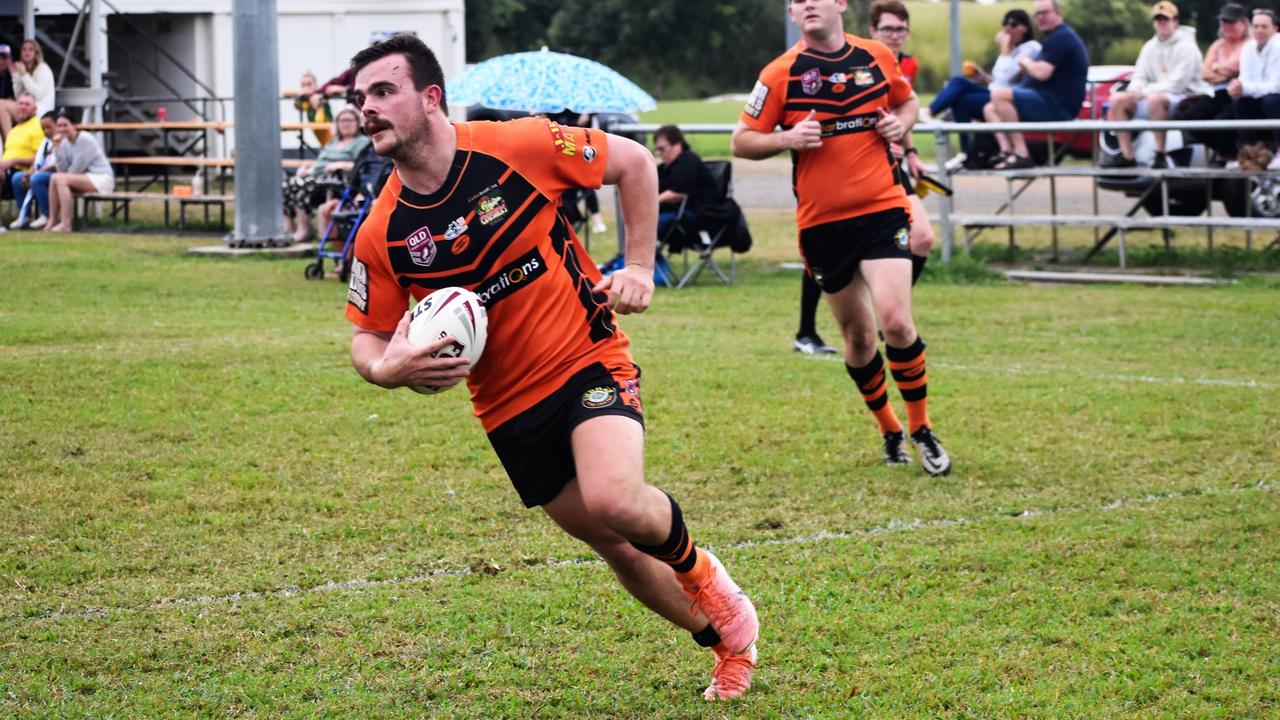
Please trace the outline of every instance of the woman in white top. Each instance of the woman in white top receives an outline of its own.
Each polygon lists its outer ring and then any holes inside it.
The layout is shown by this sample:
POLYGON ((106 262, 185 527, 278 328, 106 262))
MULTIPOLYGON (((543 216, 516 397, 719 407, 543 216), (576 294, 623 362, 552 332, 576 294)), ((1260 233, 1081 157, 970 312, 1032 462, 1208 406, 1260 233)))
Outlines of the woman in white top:
MULTIPOLYGON (((9 59, 9 69, 12 79, 15 97, 19 97, 25 93, 32 95, 36 102, 37 118, 54 109, 55 99, 55 80, 49 64, 43 60, 43 53, 36 40, 28 39, 22 43, 18 60, 9 59)), ((17 109, 16 102, 12 100, 0 100, 0 136, 7 137, 9 131, 17 120, 17 109)))
POLYGON ((74 196, 89 193, 108 193, 114 189, 114 175, 111 166, 101 148, 91 134, 79 131, 66 108, 58 110, 57 133, 54 139, 57 170, 50 179, 50 224, 46 231, 59 232, 68 232, 72 230, 72 219, 74 208, 74 196))
MULTIPOLYGON (((989 75, 974 63, 965 62, 965 73, 978 79, 960 76, 953 77, 928 107, 931 116, 936 117, 949 110, 955 122, 966 122, 983 119, 983 108, 990 100, 990 87, 1010 87, 1022 79, 1018 59, 1025 55, 1035 59, 1039 54, 1042 46, 1033 37, 1031 18, 1024 9, 1012 9, 1005 14, 1001 30, 994 36, 1001 52, 989 75)), ((966 137, 962 135, 962 144, 966 144, 966 137)))

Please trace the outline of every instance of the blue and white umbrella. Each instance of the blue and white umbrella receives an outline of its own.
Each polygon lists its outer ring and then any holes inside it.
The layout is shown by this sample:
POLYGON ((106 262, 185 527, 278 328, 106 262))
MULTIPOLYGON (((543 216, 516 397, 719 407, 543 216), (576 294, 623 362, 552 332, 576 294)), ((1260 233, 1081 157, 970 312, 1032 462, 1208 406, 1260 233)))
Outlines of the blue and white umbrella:
POLYGON ((650 110, 656 107, 656 101, 637 85, 607 66, 591 60, 544 49, 538 51, 515 53, 492 58, 482 62, 446 84, 446 97, 449 102, 465 106, 476 104, 493 109, 523 111, 533 113, 556 113, 567 109, 580 113, 616 112, 621 113, 650 110))

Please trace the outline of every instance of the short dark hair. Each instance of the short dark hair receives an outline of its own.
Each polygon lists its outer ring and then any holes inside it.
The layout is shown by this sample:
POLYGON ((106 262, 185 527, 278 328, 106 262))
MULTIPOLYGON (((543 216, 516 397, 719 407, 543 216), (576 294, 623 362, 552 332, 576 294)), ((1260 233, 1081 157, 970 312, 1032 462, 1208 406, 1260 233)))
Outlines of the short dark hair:
POLYGON ((445 83, 442 69, 433 51, 416 36, 408 33, 401 33, 393 36, 387 40, 373 44, 357 53, 351 60, 351 68, 354 76, 370 63, 393 54, 403 54, 409 65, 409 71, 415 90, 420 92, 433 84, 440 88, 441 96, 440 107, 446 114, 445 83))
POLYGON ((669 143, 673 145, 678 144, 682 147, 682 151, 688 151, 690 147, 685 138, 681 130, 675 125, 665 125, 658 128, 654 133, 655 141, 659 138, 665 139, 669 143))
POLYGON ((59 108, 55 111, 56 119, 65 118, 73 124, 79 124, 79 114, 72 108, 64 106, 59 108))
POLYGON ((881 16, 885 14, 891 14, 909 23, 909 14, 903 3, 898 0, 880 0, 871 4, 870 19, 873 30, 878 25, 881 16))
POLYGON ((40 120, 48 119, 56 122, 57 117, 57 113, 53 111, 49 111, 40 116, 40 120))

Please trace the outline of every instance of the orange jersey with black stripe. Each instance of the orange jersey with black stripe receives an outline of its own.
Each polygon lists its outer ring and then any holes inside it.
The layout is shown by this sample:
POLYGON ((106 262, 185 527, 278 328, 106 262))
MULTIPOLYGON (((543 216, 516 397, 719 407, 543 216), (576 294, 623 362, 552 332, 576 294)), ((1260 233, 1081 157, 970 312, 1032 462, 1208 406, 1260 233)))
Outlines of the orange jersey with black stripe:
POLYGON ((769 134, 777 125, 787 129, 806 119, 812 109, 822 128, 822 147, 793 153, 793 189, 797 198, 797 223, 804 228, 895 208, 910 209, 905 193, 896 180, 894 161, 885 140, 876 131, 880 109, 889 110, 909 100, 912 91, 891 50, 879 42, 845 34, 845 46, 830 54, 798 44, 764 67, 740 118, 748 128, 769 134))
POLYGON ((357 235, 346 316, 356 325, 377 332, 393 332, 412 298, 419 299, 442 287, 457 286, 477 292, 488 313, 488 336, 484 354, 472 368, 468 381, 475 412, 487 432, 545 398, 576 372, 597 361, 608 367, 631 363, 627 338, 617 326, 605 295, 590 292, 602 276, 559 211, 559 197, 566 188, 601 186, 607 161, 608 144, 599 130, 558 125, 542 117, 510 121, 456 123, 457 150, 447 178, 438 191, 423 196, 402 185, 398 173, 392 173, 357 235))

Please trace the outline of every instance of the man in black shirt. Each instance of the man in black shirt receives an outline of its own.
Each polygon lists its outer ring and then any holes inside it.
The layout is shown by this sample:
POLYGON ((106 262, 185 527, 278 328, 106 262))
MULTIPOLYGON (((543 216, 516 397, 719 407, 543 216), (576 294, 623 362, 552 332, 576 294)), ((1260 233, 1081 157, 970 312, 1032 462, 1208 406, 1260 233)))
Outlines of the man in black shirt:
POLYGON ((665 238, 669 227, 677 218, 681 204, 687 198, 684 217, 685 222, 696 219, 699 211, 707 204, 716 200, 714 183, 709 172, 700 157, 692 151, 679 128, 673 125, 664 125, 655 132, 654 147, 661 161, 658 168, 659 202, 658 237, 665 238))

